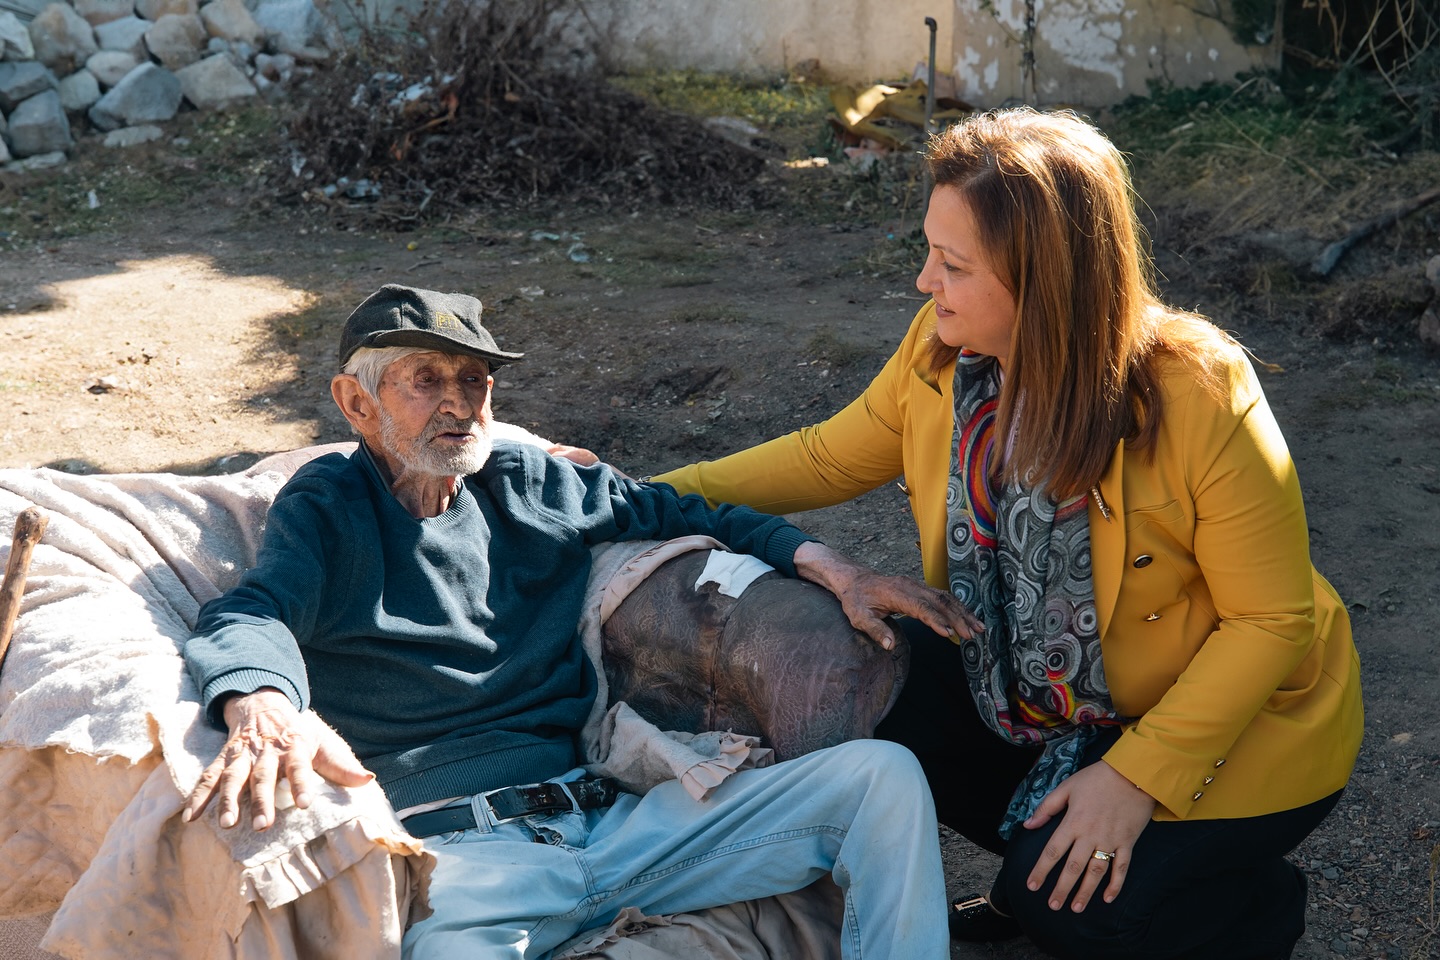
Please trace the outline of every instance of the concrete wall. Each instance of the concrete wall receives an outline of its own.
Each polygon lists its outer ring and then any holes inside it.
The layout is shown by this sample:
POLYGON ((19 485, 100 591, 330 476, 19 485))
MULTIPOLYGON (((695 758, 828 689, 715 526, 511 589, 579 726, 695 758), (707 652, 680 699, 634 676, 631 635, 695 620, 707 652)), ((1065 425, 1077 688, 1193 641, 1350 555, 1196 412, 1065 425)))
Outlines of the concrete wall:
MULTIPOLYGON (((1147 91, 1147 82, 1155 78, 1183 88, 1214 80, 1227 80, 1248 69, 1278 67, 1279 45, 1272 37, 1265 45, 1241 46, 1217 18, 1198 11, 1215 8, 1215 1, 1191 3, 1159 0, 1035 0, 1034 95, 1040 104, 1068 103, 1101 107, 1147 91)), ((1030 100, 1022 72, 1020 39, 1024 34, 1025 6, 1023 0, 955 0, 954 72, 959 96, 980 106, 994 106, 1012 100, 1030 100)))
POLYGON ((707 71, 778 74, 815 59, 828 77, 863 82, 908 78, 915 66, 928 57, 929 37, 925 17, 937 20, 937 68, 952 62, 955 11, 954 0, 589 0, 588 7, 615 45, 610 52, 619 62, 632 67, 691 68, 707 71))
MULTIPOLYGON (((928 37, 923 18, 931 16, 938 20, 937 69, 954 72, 957 95, 982 108, 1031 97, 1023 82, 1019 39, 1024 33, 1025 0, 590 0, 592 11, 601 6, 617 60, 629 66, 777 73, 813 57, 833 78, 863 83, 904 77, 927 56, 928 37)), ((1148 79, 1162 79, 1179 87, 1231 78, 1241 71, 1278 65, 1279 43, 1243 47, 1216 16, 1224 0, 1036 0, 1034 99, 1043 104, 1068 103, 1100 107, 1146 91, 1148 79)))
MULTIPOLYGON (((1025 0, 583 0, 585 15, 570 18, 577 36, 599 30, 610 60, 623 66, 777 75, 813 59, 831 79, 859 83, 907 79, 927 57, 929 38, 925 17, 937 20, 937 70, 954 74, 954 94, 982 108, 1019 100, 1101 107, 1147 91, 1152 78, 1182 87, 1231 78, 1244 70, 1278 67, 1280 42, 1261 35, 1252 46, 1239 44, 1221 19, 1232 0, 1036 0, 1034 98, 1022 72, 1020 40, 1024 33, 1025 0)), ((358 0, 358 5, 383 21, 423 0, 358 0)), ((336 12, 350 5, 330 0, 336 12)), ((475 3, 507 0, 460 0, 475 3)))

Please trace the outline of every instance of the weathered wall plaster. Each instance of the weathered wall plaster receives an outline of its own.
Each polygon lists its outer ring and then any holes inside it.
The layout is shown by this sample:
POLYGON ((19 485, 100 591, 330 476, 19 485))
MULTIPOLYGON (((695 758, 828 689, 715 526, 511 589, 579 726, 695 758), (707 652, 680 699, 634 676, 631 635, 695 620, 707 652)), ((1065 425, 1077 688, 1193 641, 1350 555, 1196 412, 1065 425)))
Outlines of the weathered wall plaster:
MULTIPOLYGON (((1151 79, 1185 87, 1213 80, 1227 80, 1246 70, 1273 68, 1279 55, 1278 45, 1241 46, 1217 18, 1198 12, 1204 5, 1167 0, 1035 0, 1034 93, 1038 102, 1104 106, 1147 91, 1151 79)), ((1021 63, 1025 13, 1024 0, 956 0, 955 71, 959 96, 986 107, 1028 98, 1021 63)))
POLYGON ((904 78, 928 56, 929 34, 924 21, 927 16, 937 20, 937 68, 943 72, 952 59, 955 7, 950 0, 661 0, 590 0, 589 9, 613 42, 612 55, 631 67, 689 68, 742 73, 778 73, 813 58, 830 77, 861 82, 904 78))
MULTIPOLYGON (((599 29, 611 60, 632 68, 664 68, 774 75, 815 59, 829 78, 860 83, 907 78, 927 57, 929 36, 923 20, 928 16, 938 21, 936 62, 941 72, 954 72, 957 95, 982 108, 1030 98, 1022 73, 1020 39, 1024 32, 1025 0, 586 0, 584 18, 574 18, 581 33, 599 29)), ((1214 15, 1231 0, 1036 0, 1034 99, 1041 104, 1107 105, 1147 91, 1151 79, 1187 87, 1278 64, 1278 43, 1244 47, 1214 15)), ((379 20, 399 16, 424 0, 359 0, 359 5, 379 20)), ((505 0, 464 0, 479 3, 505 0)))

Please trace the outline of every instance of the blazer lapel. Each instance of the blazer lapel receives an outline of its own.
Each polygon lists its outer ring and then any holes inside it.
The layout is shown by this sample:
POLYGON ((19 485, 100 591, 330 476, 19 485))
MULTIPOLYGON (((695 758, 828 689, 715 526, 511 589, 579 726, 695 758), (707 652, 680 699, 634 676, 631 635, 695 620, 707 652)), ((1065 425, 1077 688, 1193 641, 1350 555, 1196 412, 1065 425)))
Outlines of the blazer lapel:
POLYGON ((1089 500, 1089 509, 1092 561, 1092 580, 1102 641, 1108 629, 1123 575, 1126 541, 1123 486, 1124 439, 1116 447, 1109 465, 1096 488, 1104 505, 1104 513, 1092 490, 1089 500))

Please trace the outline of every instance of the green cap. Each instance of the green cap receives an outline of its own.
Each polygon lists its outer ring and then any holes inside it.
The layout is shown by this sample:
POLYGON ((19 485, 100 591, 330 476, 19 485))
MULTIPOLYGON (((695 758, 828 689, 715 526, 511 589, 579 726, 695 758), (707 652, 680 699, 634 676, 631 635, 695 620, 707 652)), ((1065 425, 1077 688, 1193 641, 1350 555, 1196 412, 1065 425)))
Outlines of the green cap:
POLYGON ((522 359, 524 354, 500 351, 490 333, 480 324, 482 306, 479 300, 469 295, 422 290, 388 283, 371 295, 351 313, 342 330, 339 348, 339 364, 342 369, 356 350, 367 347, 410 346, 450 353, 468 354, 487 360, 492 369, 522 359))

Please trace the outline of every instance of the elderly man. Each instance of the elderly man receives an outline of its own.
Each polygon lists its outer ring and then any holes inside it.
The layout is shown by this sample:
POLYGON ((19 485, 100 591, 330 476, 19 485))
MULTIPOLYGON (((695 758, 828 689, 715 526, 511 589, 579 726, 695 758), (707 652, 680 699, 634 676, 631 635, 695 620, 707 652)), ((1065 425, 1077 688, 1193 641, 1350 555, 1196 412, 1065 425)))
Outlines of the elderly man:
POLYGON ((943 881, 931 798, 914 757, 893 744, 862 740, 732 776, 699 803, 672 779, 639 796, 617 791, 613 781, 586 779, 576 738, 597 695, 597 679, 576 633, 593 544, 701 533, 836 591, 855 625, 887 646, 893 640, 879 618, 894 611, 919 617, 939 631, 968 634, 977 624, 948 595, 847 562, 782 520, 734 506, 711 511, 698 497, 679 497, 667 486, 632 482, 602 465, 580 466, 523 444, 490 441, 492 369, 521 357, 501 350, 479 321, 481 304, 470 297, 386 285, 361 304, 345 323, 332 396, 362 441, 354 455, 320 457, 297 472, 272 505, 257 564, 232 591, 205 606, 184 653, 211 720, 228 728, 231 737, 186 804, 187 821, 218 797, 220 825, 234 826, 246 795, 256 831, 273 824, 277 781, 288 778, 297 806, 308 806, 319 777, 354 787, 375 776, 413 835, 440 837, 431 894, 435 914, 406 932, 406 958, 542 957, 580 930, 609 922, 625 906, 669 914, 795 890, 829 872, 846 894, 842 951, 848 957, 937 958, 948 956, 943 881), (346 742, 300 715, 312 705, 346 742))

